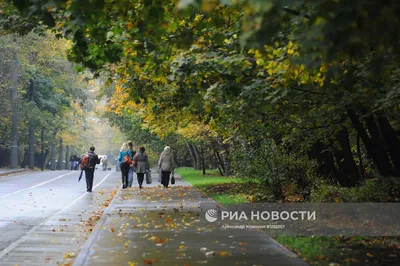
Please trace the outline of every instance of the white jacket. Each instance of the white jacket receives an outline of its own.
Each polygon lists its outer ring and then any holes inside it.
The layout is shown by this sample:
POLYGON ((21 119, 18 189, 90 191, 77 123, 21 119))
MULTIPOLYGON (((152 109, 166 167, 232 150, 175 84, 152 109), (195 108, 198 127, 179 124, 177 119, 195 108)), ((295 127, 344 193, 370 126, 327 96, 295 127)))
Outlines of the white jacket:
POLYGON ((175 167, 175 163, 173 154, 170 147, 168 146, 164 148, 164 150, 161 155, 158 164, 158 168, 162 170, 160 171, 167 171, 171 172, 173 171, 175 167))

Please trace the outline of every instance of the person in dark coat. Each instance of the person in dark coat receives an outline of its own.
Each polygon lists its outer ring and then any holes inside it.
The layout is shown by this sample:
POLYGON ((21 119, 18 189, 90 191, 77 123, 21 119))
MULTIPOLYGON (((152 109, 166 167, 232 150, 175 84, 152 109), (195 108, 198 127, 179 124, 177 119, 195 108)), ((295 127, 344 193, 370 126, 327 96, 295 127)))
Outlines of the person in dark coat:
POLYGON ((146 173, 150 168, 148 157, 143 146, 142 145, 139 149, 139 152, 137 152, 133 159, 134 162, 136 162, 135 171, 136 173, 139 186, 139 188, 142 188, 142 185, 144 180, 144 176, 146 173))
MULTIPOLYGON (((128 187, 132 187, 134 174, 134 168, 132 163, 130 166, 130 168, 128 174, 128 187)), ((134 155, 135 157, 136 152, 133 146, 134 146, 132 141, 130 141, 127 143, 131 152, 132 157, 132 159, 134 155)))
POLYGON ((99 158, 97 154, 94 152, 95 148, 95 147, 91 146, 88 152, 89 160, 89 167, 85 169, 85 176, 87 187, 87 192, 92 192, 93 183, 94 177, 95 166, 100 163, 101 158, 99 158))

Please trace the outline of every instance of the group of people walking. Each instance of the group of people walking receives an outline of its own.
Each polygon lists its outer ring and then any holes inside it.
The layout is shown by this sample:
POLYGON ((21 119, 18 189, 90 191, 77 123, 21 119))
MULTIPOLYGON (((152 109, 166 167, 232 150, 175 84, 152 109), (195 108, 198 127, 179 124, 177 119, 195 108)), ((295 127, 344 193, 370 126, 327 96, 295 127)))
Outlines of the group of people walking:
MULTIPOLYGON (((146 174, 150 176, 150 166, 148 157, 143 146, 139 147, 139 151, 136 152, 132 141, 123 144, 120 150, 118 160, 122 175, 122 188, 125 189, 132 186, 133 182, 134 173, 136 173, 139 186, 139 188, 143 188, 143 184, 146 174)), ((174 185, 174 173, 175 163, 173 153, 170 146, 166 146, 161 154, 158 162, 159 182, 166 188, 168 188, 170 181, 174 185), (172 174, 172 178, 170 179, 171 174, 172 174)), ((87 192, 92 192, 95 167, 103 158, 98 156, 95 152, 95 147, 92 146, 80 159, 80 167, 82 170, 80 175, 78 181, 81 179, 83 171, 85 172, 85 176, 87 188, 87 192)), ((146 183, 151 183, 151 180, 146 183)))
MULTIPOLYGON (((132 186, 134 173, 136 173, 138 182, 139 188, 143 188, 143 183, 146 175, 150 175, 150 166, 148 156, 145 151, 145 147, 141 146, 138 152, 135 151, 134 146, 132 141, 126 142, 128 143, 123 143, 119 154, 118 161, 120 164, 122 184, 122 188, 124 189, 132 186)), ((170 176, 174 169, 175 163, 173 155, 170 147, 166 146, 163 152, 160 157, 158 164, 158 170, 160 174, 160 180, 164 187, 167 188, 169 184, 170 180, 170 176)))

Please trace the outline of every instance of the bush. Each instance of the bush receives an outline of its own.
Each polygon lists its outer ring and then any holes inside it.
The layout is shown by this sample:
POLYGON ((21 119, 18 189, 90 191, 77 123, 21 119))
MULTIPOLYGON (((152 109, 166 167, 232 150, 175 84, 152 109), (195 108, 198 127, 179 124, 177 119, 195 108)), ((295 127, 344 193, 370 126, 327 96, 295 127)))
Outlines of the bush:
POLYGON ((296 194, 300 194, 303 199, 308 199, 311 192, 311 185, 317 178, 316 172, 317 166, 315 162, 311 161, 304 155, 298 155, 280 150, 273 142, 259 139, 256 145, 243 146, 243 150, 234 152, 231 157, 232 165, 239 176, 251 177, 248 179, 256 179, 266 184, 272 192, 276 200, 285 200, 285 194, 282 187, 296 187, 293 192, 296 194))
POLYGON ((384 179, 373 179, 367 180, 357 187, 347 188, 343 187, 339 187, 336 185, 329 184, 325 181, 320 181, 315 184, 311 192, 311 201, 314 202, 398 202, 400 197, 399 193, 400 185, 390 178, 384 179))

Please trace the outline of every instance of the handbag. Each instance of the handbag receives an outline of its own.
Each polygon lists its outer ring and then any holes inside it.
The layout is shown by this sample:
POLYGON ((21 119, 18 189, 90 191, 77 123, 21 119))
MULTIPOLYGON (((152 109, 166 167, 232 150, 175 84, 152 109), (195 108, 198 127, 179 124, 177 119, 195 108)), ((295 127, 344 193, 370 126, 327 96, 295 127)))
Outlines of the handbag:
POLYGON ((171 181, 171 185, 175 185, 175 180, 174 173, 174 169, 172 169, 172 174, 171 181))
POLYGON ((174 185, 175 183, 174 173, 172 171, 171 184, 174 185))
POLYGON ((152 182, 151 174, 151 170, 147 170, 146 173, 146 184, 151 184, 152 182))

